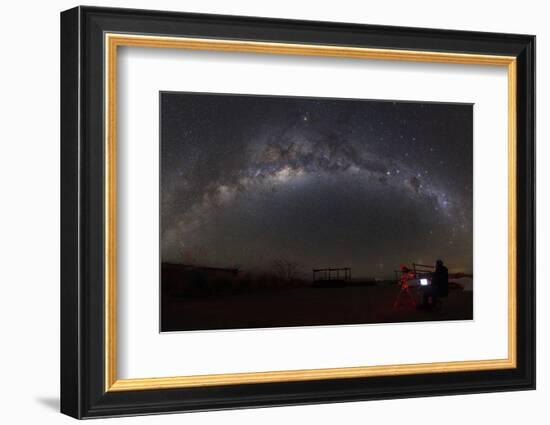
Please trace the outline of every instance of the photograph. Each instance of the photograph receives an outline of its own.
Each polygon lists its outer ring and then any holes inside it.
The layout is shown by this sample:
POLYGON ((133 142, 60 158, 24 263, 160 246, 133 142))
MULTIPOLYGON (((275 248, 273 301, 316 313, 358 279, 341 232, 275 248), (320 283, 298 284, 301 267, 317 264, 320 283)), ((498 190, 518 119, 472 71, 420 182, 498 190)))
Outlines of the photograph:
POLYGON ((160 332, 466 320, 473 320, 473 134, 474 104, 383 99, 385 100, 161 91, 160 100, 160 332))

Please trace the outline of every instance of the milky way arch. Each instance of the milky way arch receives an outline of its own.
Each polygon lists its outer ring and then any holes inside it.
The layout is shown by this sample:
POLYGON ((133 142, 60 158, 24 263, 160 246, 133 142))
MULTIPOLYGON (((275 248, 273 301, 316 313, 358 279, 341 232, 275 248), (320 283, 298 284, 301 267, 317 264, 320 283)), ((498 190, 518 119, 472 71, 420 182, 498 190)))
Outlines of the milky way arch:
MULTIPOLYGON (((162 255, 165 260, 207 262, 220 266, 230 263, 246 267, 259 267, 275 258, 289 253, 307 269, 318 261, 347 261, 329 248, 316 248, 326 240, 337 239, 339 234, 347 234, 347 241, 353 241, 355 232, 370 235, 343 248, 351 256, 358 254, 353 264, 368 273, 389 273, 397 259, 432 261, 435 256, 445 255, 461 269, 471 268, 472 215, 471 182, 471 163, 471 139, 462 141, 465 150, 445 148, 445 144, 453 141, 450 130, 441 130, 436 120, 430 118, 435 112, 441 122, 436 105, 370 102, 350 105, 327 104, 319 100, 276 99, 277 106, 266 97, 237 97, 172 94, 163 96, 162 235, 162 255), (279 223, 288 236, 286 241, 278 232, 262 231, 270 223, 279 223), (327 197, 340 200, 340 208, 355 212, 354 217, 338 210, 327 197), (310 234, 333 226, 336 231, 323 230, 323 237, 318 240, 310 234), (396 229, 393 240, 382 239, 396 229), (346 216, 339 223, 333 217, 346 216), (412 247, 408 253, 402 245, 412 247), (380 246, 389 252, 378 252, 380 246), (332 216, 322 214, 332 210, 332 216), (256 248, 244 249, 247 244, 256 248), (314 252, 306 255, 299 251, 314 252)), ((457 114, 451 105, 441 105, 449 125, 456 124, 457 114)), ((455 106, 467 125, 472 113, 463 113, 464 105, 455 106)))

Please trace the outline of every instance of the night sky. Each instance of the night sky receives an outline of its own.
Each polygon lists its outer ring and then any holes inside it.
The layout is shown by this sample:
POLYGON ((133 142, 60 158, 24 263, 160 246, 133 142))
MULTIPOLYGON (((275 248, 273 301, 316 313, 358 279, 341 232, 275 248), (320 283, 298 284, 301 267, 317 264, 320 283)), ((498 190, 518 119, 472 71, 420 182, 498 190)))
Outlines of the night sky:
POLYGON ((452 272, 472 272, 472 249, 473 107, 469 104, 427 103, 315 98, 162 92, 161 98, 161 261, 217 267, 239 267, 242 271, 267 272, 278 258, 296 263, 304 277, 309 277, 312 268, 351 267, 354 277, 390 278, 399 265, 416 263, 432 264, 441 257, 452 272))

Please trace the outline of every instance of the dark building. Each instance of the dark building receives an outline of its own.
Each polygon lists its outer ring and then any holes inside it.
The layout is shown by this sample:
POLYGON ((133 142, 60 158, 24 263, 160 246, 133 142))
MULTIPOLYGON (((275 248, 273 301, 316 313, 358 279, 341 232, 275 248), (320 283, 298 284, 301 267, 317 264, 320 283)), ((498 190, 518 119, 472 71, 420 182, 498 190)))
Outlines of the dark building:
POLYGON ((230 290, 236 283, 239 277, 239 269, 235 268, 224 268, 206 267, 190 265, 167 263, 162 263, 161 280, 163 287, 163 293, 179 296, 189 294, 193 294, 208 293, 216 289, 226 289, 230 290))

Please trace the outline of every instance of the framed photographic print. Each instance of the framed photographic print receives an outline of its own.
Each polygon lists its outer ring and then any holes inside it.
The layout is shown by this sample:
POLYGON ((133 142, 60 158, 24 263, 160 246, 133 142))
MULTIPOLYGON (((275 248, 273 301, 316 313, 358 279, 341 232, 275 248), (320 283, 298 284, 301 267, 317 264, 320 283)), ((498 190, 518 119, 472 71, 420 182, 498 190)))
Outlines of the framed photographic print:
POLYGON ((535 36, 86 7, 78 7, 61 13, 61 161, 62 165, 61 412, 79 418, 531 389, 535 388, 534 85, 535 36))

